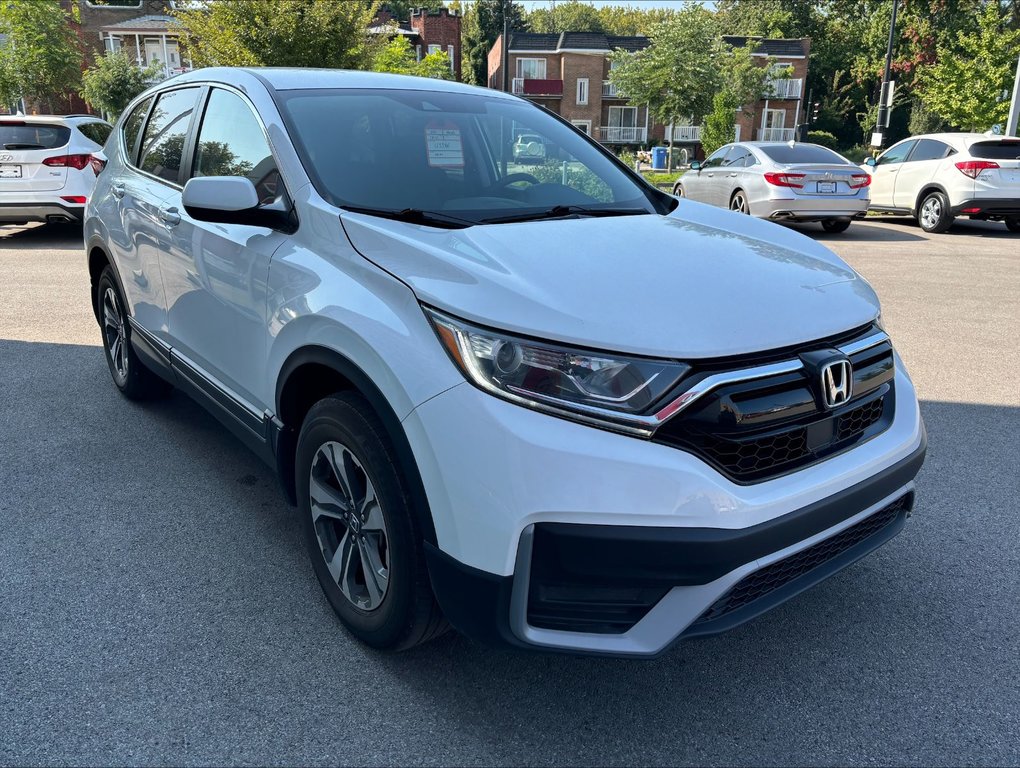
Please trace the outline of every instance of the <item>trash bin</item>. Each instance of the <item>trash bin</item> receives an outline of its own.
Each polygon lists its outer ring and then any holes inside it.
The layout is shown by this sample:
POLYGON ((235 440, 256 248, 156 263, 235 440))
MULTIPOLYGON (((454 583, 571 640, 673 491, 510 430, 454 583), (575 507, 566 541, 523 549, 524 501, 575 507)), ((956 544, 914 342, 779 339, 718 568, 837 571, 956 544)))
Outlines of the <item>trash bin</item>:
POLYGON ((666 170, 667 164, 667 147, 652 147, 652 170, 666 170))

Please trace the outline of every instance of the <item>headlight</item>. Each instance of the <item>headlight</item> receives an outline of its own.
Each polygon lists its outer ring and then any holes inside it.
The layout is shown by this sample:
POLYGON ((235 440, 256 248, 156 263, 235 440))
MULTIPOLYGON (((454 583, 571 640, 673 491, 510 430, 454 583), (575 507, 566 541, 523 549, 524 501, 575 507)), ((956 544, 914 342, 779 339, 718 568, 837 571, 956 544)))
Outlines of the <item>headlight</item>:
POLYGON ((656 423, 651 417, 643 415, 667 393, 690 368, 679 362, 596 353, 532 340, 480 328, 430 309, 424 308, 444 346, 469 380, 482 389, 516 403, 540 410, 558 413, 623 431, 650 434, 656 423))

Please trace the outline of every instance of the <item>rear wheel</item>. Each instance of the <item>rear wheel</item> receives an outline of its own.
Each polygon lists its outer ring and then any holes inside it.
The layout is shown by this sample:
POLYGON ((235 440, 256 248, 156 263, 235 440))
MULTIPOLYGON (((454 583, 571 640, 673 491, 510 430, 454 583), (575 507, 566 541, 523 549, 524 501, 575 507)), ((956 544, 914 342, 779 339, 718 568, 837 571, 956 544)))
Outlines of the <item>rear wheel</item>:
POLYGON ((928 194, 922 201, 917 217, 919 223, 924 232, 935 233, 944 233, 952 226, 954 219, 949 210, 948 200, 943 193, 935 191, 928 194))
POLYGON ((358 640, 381 650, 403 650, 436 637, 448 628, 432 593, 425 564, 422 536, 414 518, 408 488, 381 422, 364 399, 352 393, 339 393, 317 403, 308 413, 298 439, 296 462, 298 501, 312 564, 325 596, 344 625, 358 640))
POLYGON ((1020 217, 1014 217, 1010 218, 1006 218, 1004 222, 1007 228, 1011 232, 1016 233, 1020 232, 1020 217))
POLYGON ((831 219, 822 220, 821 224, 824 230, 829 233, 840 233, 846 231, 849 227, 851 223, 851 219, 841 218, 831 219))
POLYGON ((730 201, 730 210, 736 212, 750 215, 749 207, 746 196, 743 190, 738 189, 733 194, 730 201))
POLYGON ((112 268, 108 265, 102 273, 97 288, 99 315, 104 349, 109 368, 115 384, 123 395, 132 400, 152 399, 166 394, 173 387, 146 367, 135 352, 131 344, 131 331, 124 302, 114 278, 112 268))
POLYGON ((673 195, 680 197, 684 197, 685 195, 682 185, 678 181, 673 188, 673 195))

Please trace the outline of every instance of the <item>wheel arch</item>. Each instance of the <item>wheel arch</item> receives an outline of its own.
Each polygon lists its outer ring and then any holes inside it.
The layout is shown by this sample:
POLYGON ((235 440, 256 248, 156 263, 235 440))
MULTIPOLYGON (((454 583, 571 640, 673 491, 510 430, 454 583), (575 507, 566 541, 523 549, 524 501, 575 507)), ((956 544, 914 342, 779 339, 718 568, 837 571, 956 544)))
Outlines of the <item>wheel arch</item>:
POLYGON ((380 389, 360 367, 346 356, 333 349, 317 345, 306 345, 291 352, 282 365, 277 380, 275 396, 276 414, 274 449, 280 482, 289 501, 296 505, 295 459, 298 435, 305 416, 313 404, 337 391, 352 391, 364 397, 382 424, 397 456, 398 464, 409 486, 413 512, 426 541, 436 545, 435 527, 420 472, 408 439, 398 416, 380 389))
POLYGON ((114 278, 121 296, 124 297, 125 309, 130 316, 131 311, 120 275, 114 260, 110 255, 107 247, 97 238, 91 238, 86 246, 87 263, 90 279, 90 298, 95 318, 99 323, 99 312, 97 286, 102 273, 107 266, 111 267, 114 278))
POLYGON ((942 193, 945 197, 948 205, 950 202, 949 193, 941 183, 930 182, 923 185, 915 199, 913 207, 911 209, 911 215, 916 218, 920 210, 921 204, 926 196, 935 191, 942 193))

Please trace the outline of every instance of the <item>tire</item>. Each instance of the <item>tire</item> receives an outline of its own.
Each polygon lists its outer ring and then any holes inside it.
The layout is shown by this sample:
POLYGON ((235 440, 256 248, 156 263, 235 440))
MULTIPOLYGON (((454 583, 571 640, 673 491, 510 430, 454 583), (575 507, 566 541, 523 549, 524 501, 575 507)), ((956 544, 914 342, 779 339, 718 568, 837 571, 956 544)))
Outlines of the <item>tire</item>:
POLYGON ((742 213, 746 215, 750 215, 749 205, 747 201, 746 194, 743 190, 738 189, 732 194, 730 201, 730 210, 735 212, 742 213))
POLYGON ((132 400, 147 400, 164 396, 172 389, 171 385, 148 368, 137 355, 131 344, 132 331, 127 319, 126 306, 114 277, 112 267, 108 266, 103 271, 97 286, 97 304, 99 311, 99 320, 105 356, 115 385, 124 396, 132 400))
POLYGON ((682 186, 679 182, 674 185, 672 194, 679 197, 686 197, 682 186))
POLYGON ((947 198, 942 192, 934 191, 925 196, 918 210, 917 217, 918 222, 924 232, 933 233, 944 233, 951 227, 955 219, 950 212, 947 198))
POLYGON ((310 409, 299 433, 295 464, 298 507, 313 568, 328 602, 346 628, 360 641, 378 650, 402 651, 441 635, 448 627, 431 590, 424 557, 422 534, 412 511, 409 489, 381 422, 366 401, 356 394, 343 392, 321 400, 310 409))
POLYGON ((1010 232, 1016 233, 1020 233, 1020 217, 1012 217, 1004 220, 1004 224, 1010 232))
POLYGON ((821 224, 824 230, 829 233, 840 233, 846 231, 851 224, 851 219, 828 219, 822 220, 821 224))

